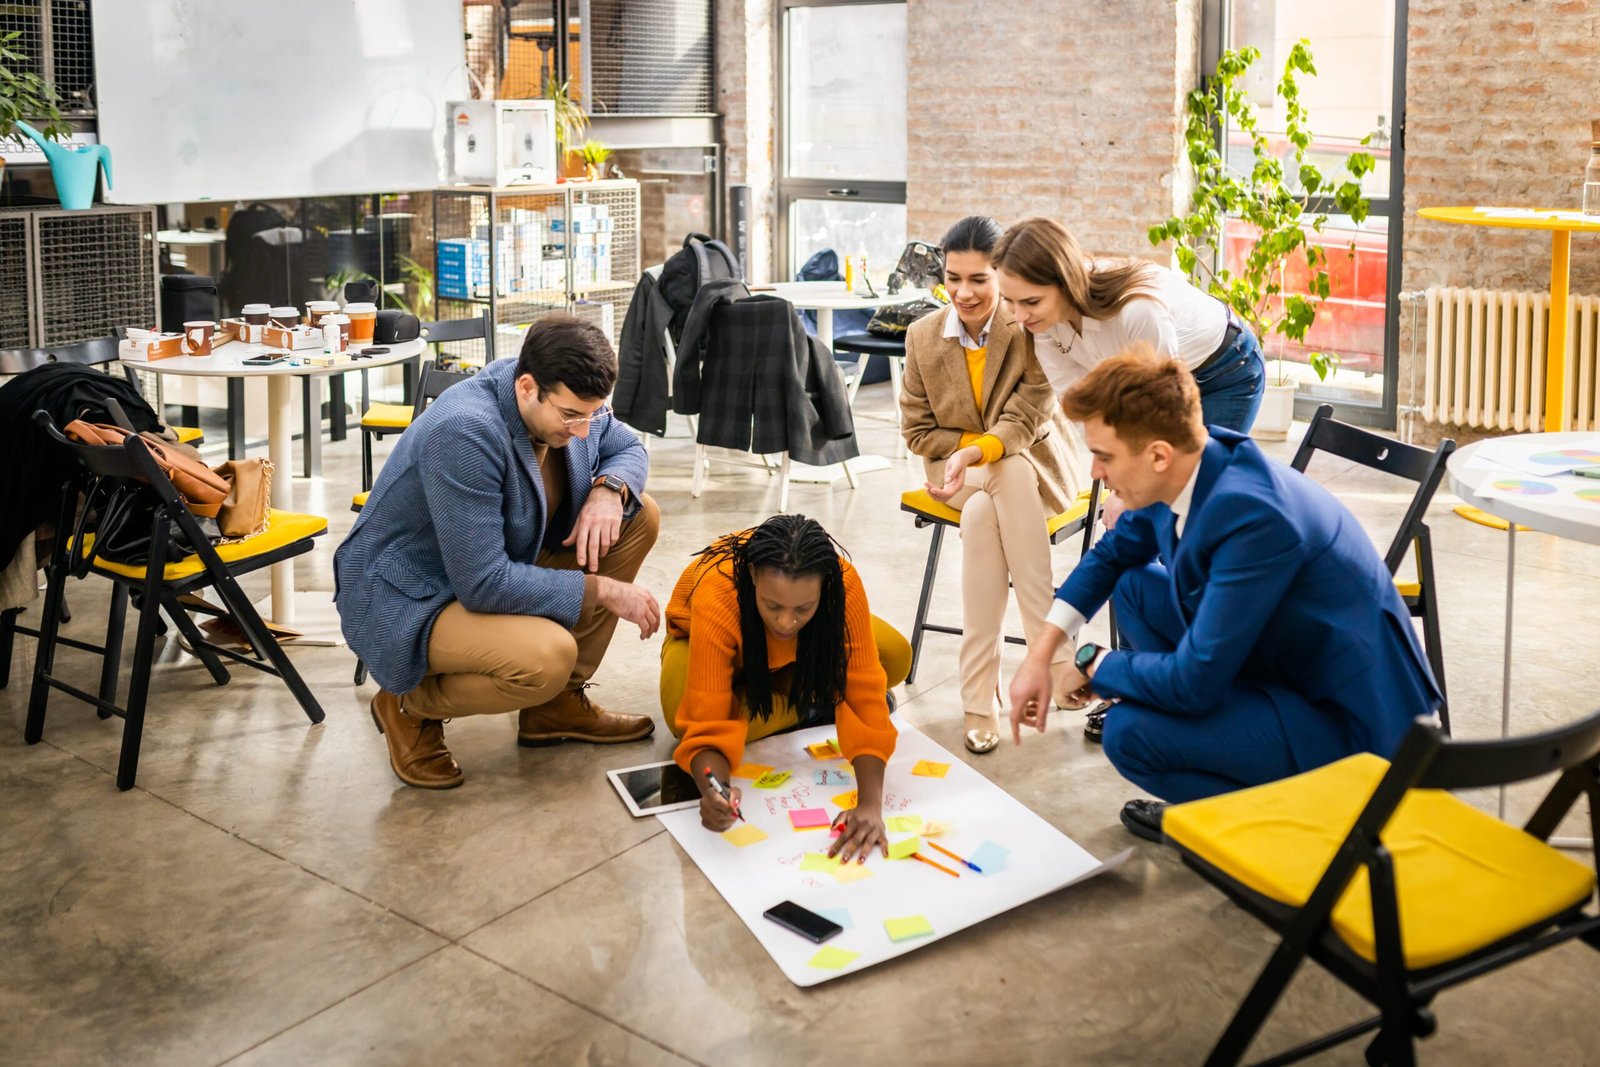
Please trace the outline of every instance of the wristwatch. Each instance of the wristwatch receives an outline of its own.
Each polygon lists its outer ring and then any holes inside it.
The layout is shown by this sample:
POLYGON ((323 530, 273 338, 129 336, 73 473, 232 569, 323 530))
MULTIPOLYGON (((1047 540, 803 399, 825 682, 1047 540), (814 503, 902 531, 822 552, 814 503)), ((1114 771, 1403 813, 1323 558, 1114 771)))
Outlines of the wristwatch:
POLYGON ((1078 648, 1074 658, 1074 664, 1079 673, 1087 678, 1096 659, 1103 650, 1101 646, 1093 643, 1085 643, 1078 648))
POLYGON ((603 487, 615 491, 626 505, 629 498, 629 490, 627 484, 620 478, 614 475, 604 474, 598 476, 593 480, 591 488, 598 488, 603 487))

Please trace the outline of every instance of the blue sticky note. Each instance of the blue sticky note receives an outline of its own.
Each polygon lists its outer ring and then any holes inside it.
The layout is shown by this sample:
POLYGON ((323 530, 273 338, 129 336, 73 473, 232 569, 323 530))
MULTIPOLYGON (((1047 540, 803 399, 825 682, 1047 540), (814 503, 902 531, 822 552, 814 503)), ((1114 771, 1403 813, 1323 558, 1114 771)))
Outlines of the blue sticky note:
POLYGON ((967 856, 971 863, 979 867, 985 876, 991 875, 1003 869, 1009 854, 1009 850, 991 841, 985 840, 980 846, 967 856))
POLYGON ((848 908, 815 908, 815 912, 832 921, 844 929, 853 929, 853 920, 848 908))

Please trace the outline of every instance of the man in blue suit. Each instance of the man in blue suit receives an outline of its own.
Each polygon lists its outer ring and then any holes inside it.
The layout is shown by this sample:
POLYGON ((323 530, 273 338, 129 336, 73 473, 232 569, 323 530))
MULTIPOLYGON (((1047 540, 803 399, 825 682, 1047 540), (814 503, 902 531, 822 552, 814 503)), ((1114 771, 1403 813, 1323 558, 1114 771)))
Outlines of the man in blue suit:
POLYGON ((370 706, 372 717, 387 743, 392 770, 405 783, 422 788, 452 788, 464 778, 443 740, 443 720, 474 714, 519 712, 518 743, 543 746, 567 740, 612 743, 646 738, 654 727, 649 716, 614 713, 591 702, 584 691, 621 617, 637 625, 645 639, 658 627, 661 611, 650 592, 632 583, 659 530, 659 510, 644 490, 648 459, 639 439, 604 410, 618 370, 615 354, 599 329, 566 316, 551 316, 529 327, 518 359, 494 361, 474 377, 447 390, 401 435, 352 531, 335 554, 335 597, 345 638, 382 687, 370 706))
MULTIPOLYGON (((1011 687, 1013 739, 1023 723, 1044 730, 1050 696, 1050 654, 1110 597, 1130 652, 1081 644, 1075 658, 1081 690, 1116 702, 1106 715, 1103 744, 1117 771, 1164 801, 1182 802, 1284 778, 1360 751, 1390 756, 1414 717, 1434 713, 1440 697, 1402 601, 1372 542, 1349 511, 1320 486, 1287 466, 1267 459, 1247 436, 1201 424, 1198 390, 1186 365, 1140 347, 1103 362, 1061 398, 1068 416, 1083 422, 1096 476, 1121 497, 1129 509, 1060 586, 1041 640, 1034 642, 1011 687)), ((1138 799, 1123 807, 1122 822, 1140 837, 1158 841, 1164 803, 1138 799)))

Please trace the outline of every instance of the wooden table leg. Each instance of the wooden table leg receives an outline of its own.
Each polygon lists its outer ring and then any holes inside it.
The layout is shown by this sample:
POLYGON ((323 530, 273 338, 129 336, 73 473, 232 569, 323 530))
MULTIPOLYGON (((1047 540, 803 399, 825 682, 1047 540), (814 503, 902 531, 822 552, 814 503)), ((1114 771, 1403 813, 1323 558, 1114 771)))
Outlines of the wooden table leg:
POLYGON ((1549 346, 1546 355, 1546 377, 1544 397, 1544 431, 1549 432, 1562 432, 1568 429, 1565 391, 1568 329, 1570 232, 1556 229, 1552 235, 1552 257, 1551 264, 1549 346))

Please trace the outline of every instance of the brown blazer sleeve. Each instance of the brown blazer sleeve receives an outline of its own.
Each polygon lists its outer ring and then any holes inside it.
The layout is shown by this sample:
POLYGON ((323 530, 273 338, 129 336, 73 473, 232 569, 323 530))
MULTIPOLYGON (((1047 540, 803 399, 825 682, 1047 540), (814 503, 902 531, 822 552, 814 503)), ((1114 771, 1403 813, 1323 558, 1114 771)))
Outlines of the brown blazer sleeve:
POLYGON ((928 394, 926 375, 928 361, 936 356, 938 322, 943 315, 943 311, 936 311, 912 324, 907 332, 905 366, 899 399, 902 435, 911 453, 925 458, 944 459, 960 448, 961 432, 955 429, 940 427, 936 420, 928 394))
POLYGON ((1020 365, 1021 371, 1014 387, 1005 398, 998 415, 985 431, 1001 440, 1007 456, 1025 451, 1048 434, 1054 406, 1058 403, 1044 372, 1033 353, 1033 336, 1019 326, 1010 339, 1004 357, 1008 365, 1002 381, 1013 378, 1012 367, 1020 365))

